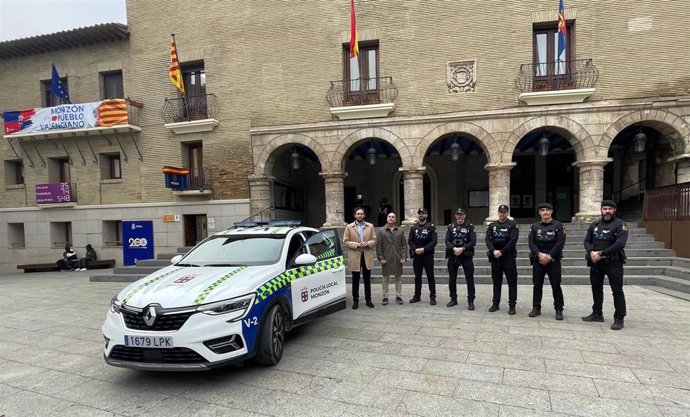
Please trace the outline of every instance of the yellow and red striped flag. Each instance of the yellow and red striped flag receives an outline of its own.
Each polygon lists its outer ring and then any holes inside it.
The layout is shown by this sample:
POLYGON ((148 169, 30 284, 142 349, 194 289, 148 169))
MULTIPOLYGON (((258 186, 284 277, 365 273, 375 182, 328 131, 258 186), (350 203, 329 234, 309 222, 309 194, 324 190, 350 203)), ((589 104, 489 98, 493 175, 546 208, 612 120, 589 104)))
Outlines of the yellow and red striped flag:
POLYGON ((359 51, 357 35, 356 20, 354 4, 354 0, 351 0, 351 11, 350 15, 351 19, 350 26, 350 45, 349 43, 350 51, 350 58, 358 57, 359 51))
POLYGON ((169 78, 174 86, 178 88, 185 95, 185 90, 182 75, 179 64, 177 54, 177 50, 174 38, 173 36, 170 53, 169 78))
POLYGON ((98 107, 97 112, 97 126, 110 126, 128 124, 128 111, 126 99, 110 99, 108 100, 103 100, 98 107))

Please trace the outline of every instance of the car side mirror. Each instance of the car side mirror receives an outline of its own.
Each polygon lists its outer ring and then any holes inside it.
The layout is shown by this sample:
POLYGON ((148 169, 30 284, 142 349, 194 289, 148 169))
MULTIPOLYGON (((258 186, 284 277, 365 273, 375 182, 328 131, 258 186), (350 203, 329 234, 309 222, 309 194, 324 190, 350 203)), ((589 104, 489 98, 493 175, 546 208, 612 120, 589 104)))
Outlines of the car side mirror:
POLYGON ((170 262, 172 263, 170 264, 176 264, 182 259, 183 255, 177 255, 173 257, 170 262))
POLYGON ((316 263, 317 262, 317 258, 313 255, 309 254, 301 254, 295 259, 294 264, 297 265, 312 265, 316 263))

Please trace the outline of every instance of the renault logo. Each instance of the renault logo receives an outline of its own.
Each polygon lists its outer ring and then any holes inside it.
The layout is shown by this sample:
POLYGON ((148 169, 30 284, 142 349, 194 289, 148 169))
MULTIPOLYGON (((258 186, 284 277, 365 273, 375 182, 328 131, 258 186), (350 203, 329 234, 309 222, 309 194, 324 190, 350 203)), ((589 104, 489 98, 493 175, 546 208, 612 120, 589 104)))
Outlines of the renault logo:
POLYGON ((143 317, 144 321, 147 326, 152 327, 154 324, 157 316, 156 314, 156 310, 154 306, 149 306, 147 311, 146 312, 143 317))

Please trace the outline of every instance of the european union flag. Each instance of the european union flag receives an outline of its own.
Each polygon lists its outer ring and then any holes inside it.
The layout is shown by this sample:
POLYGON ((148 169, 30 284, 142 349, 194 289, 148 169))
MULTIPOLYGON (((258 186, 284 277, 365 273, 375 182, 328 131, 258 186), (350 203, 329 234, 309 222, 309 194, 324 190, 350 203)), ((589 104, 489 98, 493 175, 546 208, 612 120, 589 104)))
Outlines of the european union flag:
POLYGON ((54 64, 52 64, 51 90, 51 94, 62 99, 71 105, 71 101, 69 95, 67 91, 64 87, 61 81, 60 77, 54 64))

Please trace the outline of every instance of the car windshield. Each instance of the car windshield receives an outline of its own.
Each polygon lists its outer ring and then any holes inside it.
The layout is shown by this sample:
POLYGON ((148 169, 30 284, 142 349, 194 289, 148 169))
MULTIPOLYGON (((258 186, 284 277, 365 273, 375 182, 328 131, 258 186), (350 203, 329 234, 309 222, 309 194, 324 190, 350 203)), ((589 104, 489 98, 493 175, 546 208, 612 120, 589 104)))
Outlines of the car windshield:
POLYGON ((263 236, 251 235, 231 236, 226 235, 211 237, 196 247, 178 263, 178 265, 209 266, 239 266, 266 265, 274 263, 279 260, 285 237, 281 236, 263 236))

